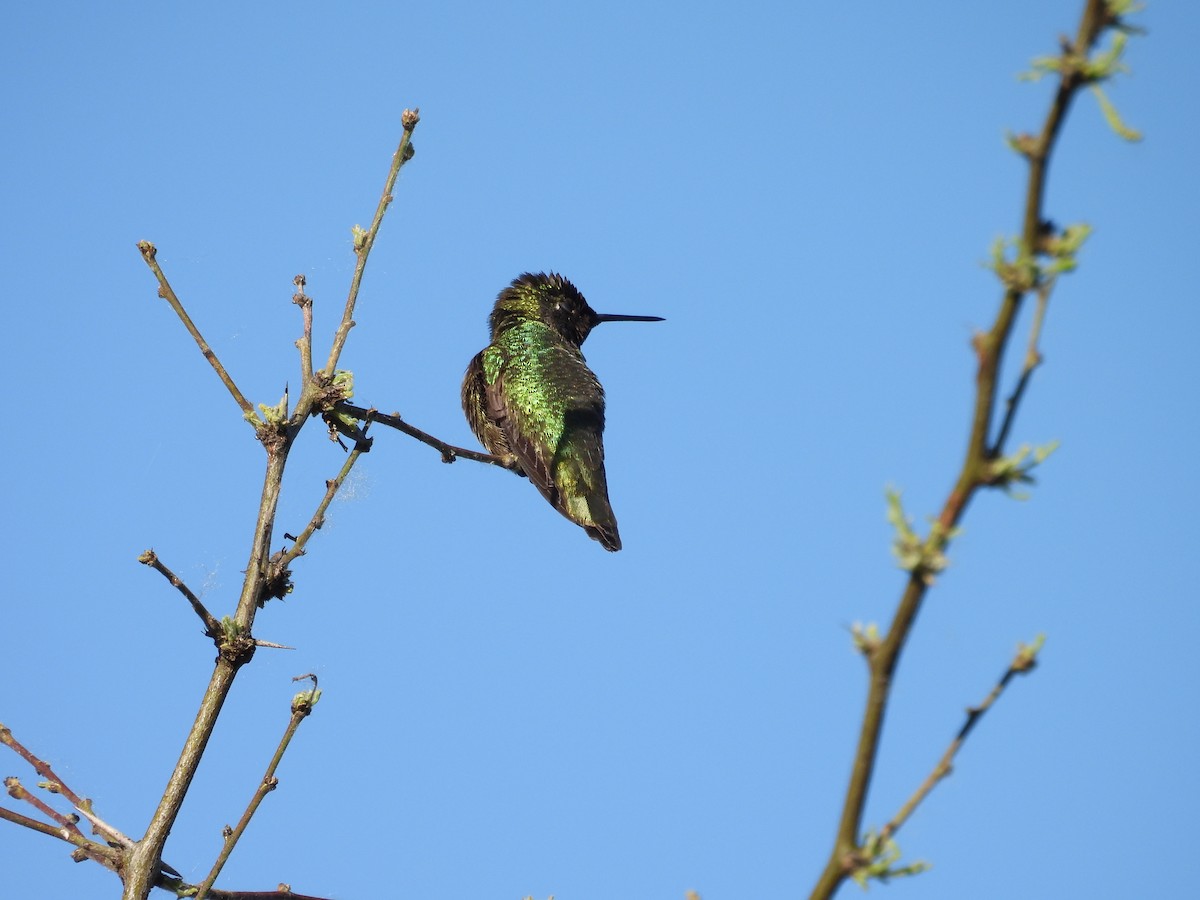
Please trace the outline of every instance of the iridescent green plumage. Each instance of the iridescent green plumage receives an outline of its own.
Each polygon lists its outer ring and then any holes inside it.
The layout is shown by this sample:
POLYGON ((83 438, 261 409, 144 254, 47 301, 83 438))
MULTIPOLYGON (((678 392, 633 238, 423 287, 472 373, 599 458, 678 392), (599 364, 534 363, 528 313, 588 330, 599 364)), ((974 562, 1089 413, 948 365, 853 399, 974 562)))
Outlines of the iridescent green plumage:
POLYGON ((616 521, 608 498, 603 443, 605 408, 603 388, 587 365, 579 347, 593 328, 604 321, 658 321, 658 317, 602 315, 595 313, 578 290, 562 275, 525 273, 499 294, 490 318, 492 342, 472 360, 463 382, 462 402, 470 427, 489 452, 515 462, 554 507, 612 552, 622 548, 616 521))

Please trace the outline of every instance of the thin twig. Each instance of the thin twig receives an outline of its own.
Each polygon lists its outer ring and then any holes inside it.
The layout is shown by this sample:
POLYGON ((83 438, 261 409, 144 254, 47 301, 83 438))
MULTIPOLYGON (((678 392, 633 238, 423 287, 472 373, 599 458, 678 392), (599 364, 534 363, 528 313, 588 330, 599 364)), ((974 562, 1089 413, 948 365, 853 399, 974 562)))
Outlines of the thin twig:
MULTIPOLYGON (((327 898, 299 894, 292 892, 289 886, 281 883, 278 889, 271 891, 245 891, 210 889, 207 894, 207 900, 331 900, 327 898)), ((155 886, 175 893, 180 897, 193 897, 197 887, 180 879, 163 876, 157 881, 155 886)))
POLYGON ((932 791, 937 784, 951 773, 954 759, 970 734, 984 714, 993 706, 1015 675, 1029 673, 1036 665, 1036 655, 1044 640, 1040 636, 1031 647, 1020 645, 1015 657, 1005 672, 982 703, 977 706, 968 708, 964 723, 933 770, 894 816, 881 830, 881 838, 885 840, 893 836, 901 828, 916 809, 932 791))
POLYGON ((304 529, 294 539, 292 547, 284 553, 277 564, 280 568, 285 568, 298 557, 304 554, 306 545, 311 536, 324 525, 326 511, 360 456, 365 451, 361 442, 351 450, 339 472, 333 479, 326 482, 326 491, 311 519, 304 529))
MULTIPOLYGON (((6 811, 0 810, 0 816, 57 837, 76 846, 76 852, 93 859, 116 871, 121 857, 113 848, 87 839, 77 826, 78 815, 67 816, 55 810, 21 785, 18 779, 10 777, 4 780, 10 796, 27 801, 50 819, 58 823, 57 827, 42 823, 15 813, 4 815, 6 811)), ((124 848, 130 848, 134 843, 117 829, 101 820, 92 810, 92 801, 80 797, 55 773, 48 763, 38 757, 16 739, 9 728, 0 723, 0 741, 26 760, 44 780, 39 786, 52 793, 61 795, 74 805, 77 810, 92 822, 95 833, 124 848)), ((174 874, 179 874, 164 862, 163 867, 174 874)))
POLYGON ((4 779, 4 785, 9 796, 16 800, 22 800, 28 803, 48 818, 56 822, 63 829, 80 834, 76 824, 77 817, 67 816, 52 808, 37 796, 26 789, 17 777, 9 776, 4 779))
POLYGON ((258 647, 273 649, 295 650, 295 647, 281 644, 260 639, 255 639, 254 643, 258 647))
POLYGON ((92 811, 90 800, 86 802, 75 807, 81 814, 91 822, 95 833, 103 836, 108 840, 124 848, 130 848, 136 843, 120 831, 103 820, 92 811))
POLYGON ((178 589, 188 601, 205 626, 205 634, 216 642, 222 638, 222 628, 219 622, 192 591, 187 587, 185 583, 161 562, 153 549, 149 549, 139 556, 138 561, 153 568, 165 577, 171 585, 178 589))
MULTIPOLYGON (((193 724, 156 809, 141 840, 128 855, 123 873, 123 900, 146 900, 152 888, 163 880, 160 865, 164 844, 177 818, 224 703, 242 666, 250 660, 257 646, 251 634, 257 610, 280 573, 272 564, 271 544, 287 458, 294 441, 312 411, 319 394, 317 383, 332 384, 335 366, 352 325, 352 315, 367 254, 388 203, 399 167, 410 154, 410 138, 418 120, 416 113, 405 110, 402 120, 404 131, 372 228, 357 247, 359 258, 343 318, 332 348, 326 371, 308 378, 287 425, 277 424, 272 429, 257 423, 255 428, 267 452, 267 464, 245 577, 233 620, 220 644, 217 661, 193 724)), ((142 244, 142 252, 151 268, 155 270, 153 245, 142 244)), ((239 402, 250 421, 259 422, 243 397, 239 402)), ((163 294, 173 296, 167 284, 163 294)), ((225 383, 236 392, 231 380, 225 383)))
POLYGON ((194 900, 204 900, 265 796, 276 788, 278 782, 275 772, 299 725, 311 712, 318 697, 316 676, 310 674, 299 678, 312 678, 313 690, 297 695, 293 698, 289 723, 269 764, 255 792, 237 825, 227 832, 223 846, 207 877, 198 887, 194 900))
POLYGON ((383 414, 373 409, 369 409, 342 402, 336 404, 336 411, 363 420, 368 418, 381 424, 398 430, 438 450, 442 455, 442 462, 452 463, 459 457, 515 471, 519 470, 518 463, 505 458, 449 444, 404 421, 399 413, 383 414))
POLYGON ((65 827, 59 827, 28 817, 9 809, 0 807, 0 819, 7 821, 64 841, 73 845, 77 848, 74 854, 82 854, 84 858, 91 858, 113 871, 118 871, 122 855, 121 850, 87 839, 78 829, 70 830, 65 827))
MULTIPOLYGON (((0 807, 0 818, 13 823, 47 835, 71 842, 65 833, 67 829, 62 826, 56 826, 24 815, 4 807, 0 807)), ((73 833, 86 841, 81 832, 76 828, 73 833)))
POLYGON ((303 328, 303 335, 296 343, 301 355, 302 384, 307 384, 313 375, 312 356, 312 327, 313 323, 312 298, 305 294, 306 279, 303 274, 297 274, 293 281, 297 289, 292 298, 292 302, 299 306, 302 312, 303 328))
POLYGON ((196 342, 202 353, 247 417, 254 417, 254 411, 252 406, 239 389, 212 349, 198 330, 171 287, 165 275, 156 260, 156 247, 148 241, 140 241, 137 246, 147 264, 159 282, 159 296, 167 301, 196 342))
POLYGON ((23 758, 47 784, 47 789, 65 797, 74 807, 87 802, 78 796, 54 771, 48 763, 35 755, 13 736, 11 730, 0 722, 0 744, 7 746, 23 758))
POLYGON ((357 261, 341 322, 335 334, 327 364, 323 371, 326 379, 332 378, 350 330, 354 326, 353 317, 361 282, 369 254, 373 246, 385 213, 393 198, 392 192, 401 167, 411 156, 411 136, 419 120, 419 109, 404 109, 401 117, 403 132, 401 140, 394 154, 390 170, 371 225, 366 232, 356 234, 355 247, 357 261))
POLYGON ((1006 401, 1004 418, 995 440, 988 452, 990 457, 995 458, 1001 454, 1009 436, 1021 400, 1035 370, 1043 362, 1039 349, 1039 343, 1050 296, 1058 278, 1049 278, 1037 287, 1037 300, 1026 353, 1021 372, 1013 391, 1006 401))
MULTIPOLYGON (((812 892, 810 900, 828 900, 859 863, 858 843, 867 796, 877 758, 882 729, 895 671, 902 651, 932 580, 929 572, 917 567, 910 574, 887 634, 869 654, 869 686, 859 737, 834 844, 824 868, 812 892)), ((945 549, 975 492, 987 483, 988 469, 993 460, 987 438, 995 415, 998 373, 1025 292, 1019 285, 1008 285, 992 329, 977 341, 976 397, 965 458, 955 484, 943 506, 935 525, 942 536, 940 551, 945 549)), ((1078 68, 1111 21, 1105 0, 1088 0, 1074 44, 1063 49, 1060 81, 1039 137, 1025 149, 1029 169, 1019 253, 1027 259, 1034 258, 1043 229, 1042 205, 1048 162, 1073 97, 1087 81, 1078 68)))

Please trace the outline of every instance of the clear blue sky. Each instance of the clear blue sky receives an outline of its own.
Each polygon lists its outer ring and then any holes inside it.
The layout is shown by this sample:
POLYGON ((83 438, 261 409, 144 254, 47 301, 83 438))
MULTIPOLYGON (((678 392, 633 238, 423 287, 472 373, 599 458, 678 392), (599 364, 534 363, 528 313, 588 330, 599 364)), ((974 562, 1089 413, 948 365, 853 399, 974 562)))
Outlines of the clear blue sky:
MULTIPOLYGON (((222 885, 339 897, 680 900, 692 888, 708 900, 806 896, 831 843, 864 695, 865 675, 846 630, 855 620, 887 620, 904 581, 890 557, 883 488, 896 484, 918 523, 940 506, 962 457, 972 386, 971 332, 992 319, 1000 291, 981 263, 995 237, 1016 230, 1025 168, 1001 138, 1041 123, 1050 88, 1014 78, 1076 23, 1082 0, 998 4, 322 4, 8 4, 0 31, 4 91, 0 237, 5 263, 2 342, 10 383, 0 717, 121 829, 140 836, 192 719, 214 655, 187 605, 136 557, 151 546, 221 614, 233 609, 263 472, 261 447, 156 290, 134 244, 148 238, 192 315, 253 402, 275 402, 299 373, 291 277, 305 272, 325 348, 353 269, 349 228, 370 218, 408 105, 423 118, 369 269, 344 364, 355 371, 357 396, 456 443, 471 443, 457 391, 496 292, 522 270, 564 272, 600 311, 666 315, 668 323, 601 328, 584 347, 609 394, 608 475, 626 549, 610 555, 551 510, 524 480, 466 461, 446 467, 429 448, 384 430, 295 572, 296 593, 260 614, 256 634, 299 649, 261 653, 240 678, 165 857, 193 881, 203 876, 254 787, 285 724, 294 674, 317 671, 326 697, 301 731, 222 885)), ((1187 849, 1196 811, 1197 550, 1196 243, 1200 12, 1188 4, 1151 3, 1113 98, 1144 143, 1116 140, 1088 95, 1074 109, 1052 168, 1047 210, 1057 222, 1090 221, 1096 232, 1052 302, 1039 370, 1014 433, 1015 443, 1062 440, 1027 502, 979 496, 902 662, 867 818, 885 822, 924 776, 1023 640, 1047 633, 1042 667, 1016 684, 973 736, 950 778, 899 836, 906 857, 934 863, 921 878, 872 889, 890 898, 1177 897, 1200 879, 1200 857, 1187 849)), ((117 880, 96 866, 70 864, 65 845, 7 825, 0 829, 0 893, 13 897, 117 896, 117 880)), ((301 529, 344 456, 314 425, 293 457, 277 533, 301 529)), ((0 773, 37 778, 9 754, 0 773)))

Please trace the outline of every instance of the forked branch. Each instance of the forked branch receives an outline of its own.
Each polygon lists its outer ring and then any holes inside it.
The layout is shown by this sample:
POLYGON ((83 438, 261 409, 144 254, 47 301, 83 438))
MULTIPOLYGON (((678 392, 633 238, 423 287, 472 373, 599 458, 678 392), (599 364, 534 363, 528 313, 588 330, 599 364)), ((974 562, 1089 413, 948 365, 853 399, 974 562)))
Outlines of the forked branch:
POLYGON ((1039 257, 1055 256, 1049 271, 1068 270, 1069 234, 1055 236, 1042 208, 1049 160, 1072 100, 1080 89, 1110 76, 1116 69, 1116 51, 1093 60, 1089 55, 1106 30, 1124 27, 1119 15, 1130 7, 1128 0, 1087 0, 1075 41, 1065 42, 1058 57, 1039 61, 1041 70, 1058 72, 1059 84, 1039 135, 1014 138, 1011 143, 1030 163, 1016 261, 996 266, 1005 288, 993 327, 973 341, 977 356, 976 393, 965 457, 955 483, 927 539, 916 547, 908 578, 887 633, 864 649, 869 665, 869 687, 859 736, 834 845, 811 896, 815 900, 827 900, 862 864, 865 849, 859 844, 865 807, 896 666, 936 571, 971 499, 980 488, 1008 484, 997 472, 1003 462, 1004 444, 1038 358, 1037 350, 1046 293, 1031 335, 1024 371, 1010 399, 995 442, 988 441, 995 422, 1000 366, 1022 303, 1029 291, 1048 290, 1047 271, 1038 264, 1039 257))
MULTIPOLYGON (((325 369, 311 375, 311 304, 303 293, 303 279, 296 279, 296 300, 305 315, 304 336, 299 340, 305 384, 295 408, 289 411, 287 393, 278 407, 260 407, 265 417, 260 419, 220 364, 183 309, 157 263, 155 249, 148 241, 138 244, 145 260, 159 281, 160 293, 167 299, 233 395, 267 452, 267 463, 245 578, 234 615, 221 622, 218 659, 194 722, 159 803, 141 840, 127 852, 122 870, 125 900, 144 900, 155 885, 186 891, 190 886, 164 879, 160 867, 161 855, 239 669, 253 657, 255 647, 267 644, 253 638, 252 631, 258 608, 286 587, 286 565, 278 565, 285 551, 272 555, 271 544, 288 453, 319 398, 337 383, 336 365, 353 322, 352 318, 366 260, 391 198, 399 167, 411 156, 411 135, 418 121, 417 112, 405 110, 402 117, 403 133, 369 231, 356 230, 355 249, 358 259, 343 315, 325 369)), ((210 890, 209 898, 248 898, 261 895, 210 890)), ((270 894, 274 898, 299 896, 283 891, 270 894)))

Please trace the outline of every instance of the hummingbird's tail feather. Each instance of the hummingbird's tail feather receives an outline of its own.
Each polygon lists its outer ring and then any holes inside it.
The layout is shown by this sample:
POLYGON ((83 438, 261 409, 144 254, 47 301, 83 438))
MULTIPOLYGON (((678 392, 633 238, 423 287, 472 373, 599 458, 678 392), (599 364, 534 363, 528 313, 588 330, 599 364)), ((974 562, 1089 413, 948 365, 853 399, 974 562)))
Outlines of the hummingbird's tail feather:
POLYGON ((591 526, 584 526, 585 532, 593 539, 599 541, 606 550, 613 552, 620 551, 622 546, 615 521, 610 523, 611 527, 591 526))
POLYGON ((606 494, 602 492, 585 491, 578 494, 568 493, 572 488, 560 489, 554 505, 564 516, 581 526, 591 538, 600 542, 605 549, 615 552, 620 550, 622 546, 614 514, 606 494))
POLYGON ((565 516, 583 527, 586 532, 591 538, 600 542, 605 549, 615 552, 620 550, 622 546, 614 514, 605 491, 599 492, 587 492, 578 496, 570 496, 560 493, 560 501, 556 506, 565 516))
POLYGON ((602 421, 597 418, 588 423, 591 427, 578 427, 567 430, 552 463, 554 495, 549 497, 554 506, 565 516, 583 527, 588 535, 610 551, 620 551, 621 544, 615 516, 609 501, 600 435, 603 427, 602 421))

